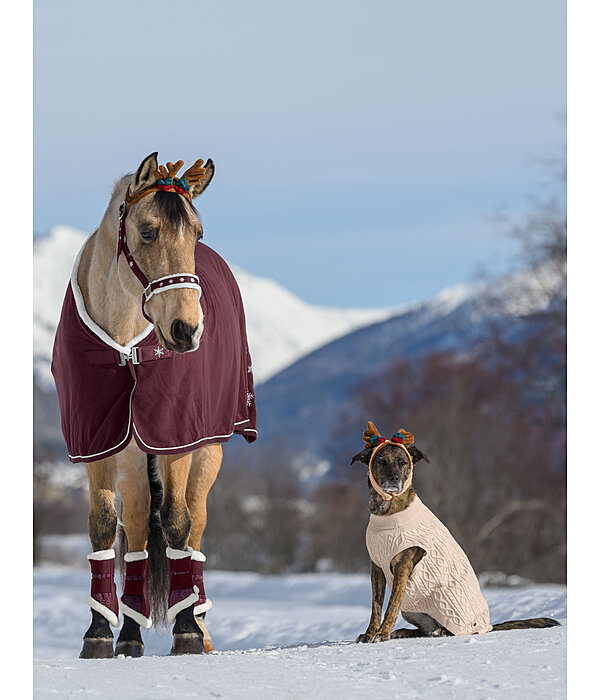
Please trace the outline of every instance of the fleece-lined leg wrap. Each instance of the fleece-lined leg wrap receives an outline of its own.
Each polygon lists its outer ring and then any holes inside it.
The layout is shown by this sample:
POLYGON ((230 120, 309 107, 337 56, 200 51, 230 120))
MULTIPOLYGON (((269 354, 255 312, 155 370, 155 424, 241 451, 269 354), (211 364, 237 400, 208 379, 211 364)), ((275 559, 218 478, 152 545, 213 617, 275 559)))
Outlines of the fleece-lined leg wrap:
POLYGON ((167 617, 169 622, 173 623, 178 613, 198 601, 198 594, 192 581, 191 568, 191 553, 188 551, 178 550, 167 547, 167 554, 170 578, 167 617))
POLYGON ((150 628, 152 624, 147 586, 148 551, 143 551, 126 553, 124 557, 126 566, 124 590, 121 599, 121 611, 144 628, 150 628))
POLYGON ((86 600, 90 607, 105 617, 113 627, 119 627, 119 606, 114 578, 114 568, 115 554, 114 549, 93 552, 88 555, 91 568, 91 592, 86 600))
POLYGON ((206 597, 203 578, 203 563, 207 560, 203 553, 188 546, 188 550, 191 554, 191 569, 192 581, 199 596, 198 602, 195 606, 193 611, 194 615, 198 615, 211 609, 212 605, 212 601, 206 597))

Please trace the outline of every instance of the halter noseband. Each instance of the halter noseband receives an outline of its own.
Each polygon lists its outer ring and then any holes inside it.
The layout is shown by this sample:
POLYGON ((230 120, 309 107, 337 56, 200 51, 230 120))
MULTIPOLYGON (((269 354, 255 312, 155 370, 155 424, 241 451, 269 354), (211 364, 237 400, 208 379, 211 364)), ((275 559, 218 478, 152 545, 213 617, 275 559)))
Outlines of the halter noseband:
MULTIPOLYGON (((200 299, 201 291, 199 276, 191 273, 175 273, 150 281, 145 275, 134 260, 127 243, 125 221, 130 207, 145 196, 165 188, 155 185, 147 188, 134 195, 130 195, 130 186, 128 186, 124 199, 119 209, 119 225, 117 255, 117 263, 122 252, 123 253, 131 270, 136 276, 144 288, 142 298, 142 315, 153 324, 153 320, 145 313, 145 303, 154 295, 171 289, 186 288, 196 289, 200 299)), ((191 200, 187 191, 182 194, 191 200)))
POLYGON ((410 467, 410 473, 400 494, 397 494, 399 496, 406 492, 412 483, 413 465, 413 461, 409 452, 403 442, 404 438, 398 432, 389 440, 377 435, 376 445, 372 453, 369 462, 369 479, 374 489, 381 497, 384 501, 391 501, 396 494, 391 494, 385 492, 380 486, 375 477, 373 470, 373 465, 376 454, 387 445, 394 445, 403 449, 408 458, 410 467))

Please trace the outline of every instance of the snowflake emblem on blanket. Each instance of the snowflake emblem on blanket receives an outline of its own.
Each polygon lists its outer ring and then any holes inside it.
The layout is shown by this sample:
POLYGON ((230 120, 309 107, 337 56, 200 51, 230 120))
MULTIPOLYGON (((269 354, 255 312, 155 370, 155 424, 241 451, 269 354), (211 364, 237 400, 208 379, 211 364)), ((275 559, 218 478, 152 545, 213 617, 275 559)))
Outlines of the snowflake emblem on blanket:
POLYGON ((164 353, 164 351, 162 347, 158 346, 154 349, 154 352, 155 356, 160 358, 164 353))
POLYGON ((251 406, 252 403, 254 399, 254 394, 250 392, 247 392, 247 406, 251 406))

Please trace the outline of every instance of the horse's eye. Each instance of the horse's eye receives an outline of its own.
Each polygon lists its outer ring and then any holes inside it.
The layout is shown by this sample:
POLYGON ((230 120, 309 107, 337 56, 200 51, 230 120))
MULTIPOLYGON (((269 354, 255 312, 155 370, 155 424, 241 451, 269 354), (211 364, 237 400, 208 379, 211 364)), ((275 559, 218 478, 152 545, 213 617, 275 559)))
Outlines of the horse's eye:
POLYGON ((158 233, 158 229, 154 228, 149 228, 147 229, 143 229, 140 231, 140 235, 144 240, 149 241, 154 241, 157 237, 158 233))
POLYGON ((197 241, 200 241, 203 237, 203 229, 200 225, 197 229, 197 241))

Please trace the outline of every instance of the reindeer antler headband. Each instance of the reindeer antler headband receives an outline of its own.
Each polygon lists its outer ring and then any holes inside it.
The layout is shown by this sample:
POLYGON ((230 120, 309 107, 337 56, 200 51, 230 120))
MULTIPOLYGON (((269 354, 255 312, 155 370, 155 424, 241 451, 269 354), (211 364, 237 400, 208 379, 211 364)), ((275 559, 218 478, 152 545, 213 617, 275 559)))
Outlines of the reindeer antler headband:
POLYGON ((178 172, 184 164, 184 160, 178 160, 175 164, 168 162, 166 166, 160 165, 154 173, 157 179, 155 184, 151 185, 132 195, 131 194, 129 185, 125 196, 125 200, 127 204, 132 204, 138 201, 146 195, 156 191, 171 191, 185 196, 191 203, 192 199, 189 192, 190 186, 203 180, 206 174, 206 168, 203 167, 204 159, 199 159, 179 178, 176 177, 178 172))
POLYGON ((127 242, 125 221, 130 207, 147 195, 159 191, 171 191, 184 196, 191 202, 190 186, 199 182, 204 179, 206 172, 202 159, 198 159, 180 178, 175 177, 183 165, 183 161, 179 160, 174 164, 168 161, 167 166, 159 166, 155 172, 156 182, 131 195, 131 185, 128 185, 123 201, 119 209, 119 226, 117 242, 117 259, 123 253, 131 270, 142 284, 144 291, 142 298, 142 313, 149 322, 153 323, 153 319, 145 312, 145 304, 153 295, 173 289, 184 288, 189 288, 197 290, 199 298, 201 294, 200 279, 196 274, 177 272, 151 281, 146 276, 134 259, 127 242))
POLYGON ((373 467, 374 459, 379 450, 388 444, 397 446, 404 450, 408 458, 410 467, 410 474, 404 485, 401 495, 409 488, 412 482, 413 466, 413 460, 406 446, 414 443, 414 436, 404 429, 400 429, 392 435, 390 439, 381 436, 374 423, 368 420, 367 428, 363 433, 362 439, 366 447, 374 446, 369 462, 369 478, 372 485, 375 490, 384 500, 389 501, 394 498, 394 494, 390 494, 383 491, 375 478, 373 471, 373 467))

